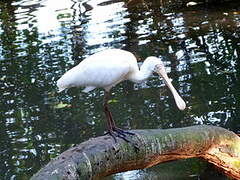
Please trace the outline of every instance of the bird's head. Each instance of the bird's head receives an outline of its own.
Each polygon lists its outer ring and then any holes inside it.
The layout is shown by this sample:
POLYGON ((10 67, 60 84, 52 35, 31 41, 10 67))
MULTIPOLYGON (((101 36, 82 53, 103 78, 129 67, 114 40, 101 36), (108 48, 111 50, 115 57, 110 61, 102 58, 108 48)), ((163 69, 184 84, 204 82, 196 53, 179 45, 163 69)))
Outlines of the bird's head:
POLYGON ((184 110, 186 108, 186 104, 185 102, 180 96, 176 90, 173 86, 170 79, 169 78, 167 74, 163 63, 161 59, 156 57, 151 57, 153 56, 149 57, 146 60, 149 70, 150 69, 154 72, 155 72, 162 78, 163 78, 165 83, 171 91, 173 95, 177 106, 180 110, 184 110))

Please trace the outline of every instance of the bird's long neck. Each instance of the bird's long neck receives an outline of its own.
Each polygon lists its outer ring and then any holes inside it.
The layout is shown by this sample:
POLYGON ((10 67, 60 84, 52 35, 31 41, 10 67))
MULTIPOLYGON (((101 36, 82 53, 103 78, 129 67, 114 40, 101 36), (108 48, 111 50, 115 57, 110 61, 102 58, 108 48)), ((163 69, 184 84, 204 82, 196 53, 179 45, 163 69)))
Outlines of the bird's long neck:
POLYGON ((149 67, 145 66, 147 65, 143 63, 144 64, 140 67, 140 71, 139 69, 133 73, 133 74, 130 79, 132 81, 138 83, 140 83, 144 81, 150 77, 152 75, 153 71, 147 68, 149 67))

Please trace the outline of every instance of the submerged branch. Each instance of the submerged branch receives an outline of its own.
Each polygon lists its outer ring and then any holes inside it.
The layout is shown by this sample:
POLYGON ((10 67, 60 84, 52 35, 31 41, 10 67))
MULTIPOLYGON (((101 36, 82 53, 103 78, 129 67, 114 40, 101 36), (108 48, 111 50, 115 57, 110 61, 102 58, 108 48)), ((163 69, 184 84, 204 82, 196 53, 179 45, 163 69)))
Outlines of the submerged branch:
POLYGON ((159 129, 147 130, 133 130, 133 132, 137 134, 129 137, 133 143, 139 147, 139 151, 135 149, 134 146, 118 138, 118 143, 115 143, 111 137, 107 136, 102 136, 91 139, 67 150, 51 161, 36 174, 31 178, 35 180, 46 179, 96 179, 116 173, 130 170, 147 168, 166 161, 196 157, 202 158, 215 165, 232 178, 240 179, 240 137, 228 130, 218 127, 202 125, 183 128, 167 129, 163 130, 159 129))

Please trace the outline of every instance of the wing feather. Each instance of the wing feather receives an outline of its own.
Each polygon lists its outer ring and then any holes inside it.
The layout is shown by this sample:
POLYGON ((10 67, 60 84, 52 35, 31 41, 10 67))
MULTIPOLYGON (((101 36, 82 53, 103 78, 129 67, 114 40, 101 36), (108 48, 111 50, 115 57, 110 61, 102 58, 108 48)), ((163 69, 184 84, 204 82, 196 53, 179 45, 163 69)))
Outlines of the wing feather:
POLYGON ((100 87, 109 89, 113 86, 127 78, 127 76, 132 69, 132 66, 136 66, 136 59, 132 53, 126 51, 113 49, 111 50, 106 50, 95 54, 90 56, 74 67, 68 71, 57 81, 57 85, 60 90, 62 90, 66 88, 83 86, 100 87))

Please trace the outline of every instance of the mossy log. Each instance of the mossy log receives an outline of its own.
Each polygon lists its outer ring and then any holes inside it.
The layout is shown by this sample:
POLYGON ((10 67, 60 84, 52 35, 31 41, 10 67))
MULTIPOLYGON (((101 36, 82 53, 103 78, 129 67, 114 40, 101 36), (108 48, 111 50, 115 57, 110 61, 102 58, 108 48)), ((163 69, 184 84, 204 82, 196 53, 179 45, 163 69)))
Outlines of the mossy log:
POLYGON ((140 148, 137 149, 131 144, 119 138, 117 144, 111 137, 107 135, 94 138, 75 146, 64 152, 50 162, 31 178, 32 180, 59 179, 100 179, 103 177, 116 173, 130 170, 147 168, 166 161, 197 157, 202 158, 215 165, 229 176, 236 179, 240 179, 240 137, 232 132, 220 127, 202 125, 183 128, 140 130, 132 130, 136 135, 127 137, 140 148))

